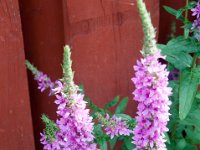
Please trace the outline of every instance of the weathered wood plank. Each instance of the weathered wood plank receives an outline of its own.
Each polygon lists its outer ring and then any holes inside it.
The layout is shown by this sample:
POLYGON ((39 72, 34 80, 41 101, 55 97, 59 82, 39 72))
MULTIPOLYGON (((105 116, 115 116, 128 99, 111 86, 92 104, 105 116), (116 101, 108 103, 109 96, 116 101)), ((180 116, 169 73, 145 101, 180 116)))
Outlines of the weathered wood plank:
MULTIPOLYGON (((22 25, 24 38, 26 58, 28 59, 42 71, 50 76, 52 80, 55 80, 61 77, 62 68, 61 70, 62 57, 64 44, 64 35, 63 18, 62 1, 56 0, 20 0, 20 6, 22 21, 22 25)), ((56 106, 54 103, 54 97, 48 97, 49 92, 42 93, 37 89, 37 85, 33 78, 32 74, 29 72, 29 79, 30 95, 32 111, 35 137, 36 147, 37 150, 42 149, 42 145, 40 143, 40 132, 43 132, 44 126, 40 118, 43 113, 47 114, 51 119, 56 119, 56 106)))
POLYGON ((34 145, 32 123, 30 105, 29 103, 28 88, 26 72, 24 62, 25 62, 24 53, 23 40, 21 28, 21 23, 19 9, 17 0, 1 0, 0 3, 0 60, 0 97, 0 150, 35 150, 34 145))
MULTIPOLYGON (((85 87, 86 94, 99 106, 103 106, 107 102, 113 99, 116 95, 120 95, 122 97, 129 96, 130 100, 127 112, 133 115, 136 109, 136 105, 132 100, 132 92, 134 88, 130 78, 133 76, 133 71, 132 67, 140 55, 139 51, 142 45, 143 34, 140 20, 135 1, 121 0, 85 0, 84 3, 80 0, 63 0, 65 28, 65 42, 70 44, 72 47, 73 67, 75 71, 75 78, 78 83, 82 83, 85 87)), ((146 0, 147 5, 150 11, 156 29, 158 28, 159 20, 159 0, 154 0, 150 1, 146 0)))

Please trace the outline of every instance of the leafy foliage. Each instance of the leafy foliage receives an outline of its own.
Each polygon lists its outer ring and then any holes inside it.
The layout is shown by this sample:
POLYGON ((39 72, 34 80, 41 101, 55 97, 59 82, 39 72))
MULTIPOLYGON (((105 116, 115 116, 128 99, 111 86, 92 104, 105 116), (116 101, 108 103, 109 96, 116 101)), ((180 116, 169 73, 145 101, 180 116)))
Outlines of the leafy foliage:
POLYGON ((189 112, 192 106, 196 92, 198 87, 199 81, 200 72, 198 72, 198 70, 194 68, 195 69, 189 70, 184 70, 181 74, 180 80, 179 101, 179 116, 181 120, 185 119, 185 118, 189 112))
POLYGON ((187 11, 194 7, 197 3, 195 1, 191 1, 184 7, 177 10, 164 5, 165 10, 176 17, 176 19, 183 21, 184 26, 183 27, 185 32, 184 36, 179 36, 168 41, 166 45, 162 44, 156 45, 162 50, 162 54, 166 56, 166 60, 168 61, 168 68, 171 72, 175 68, 179 70, 179 78, 176 80, 172 80, 169 85, 173 90, 173 94, 170 98, 172 102, 170 110, 171 115, 170 120, 168 124, 169 130, 167 137, 167 149, 172 150, 196 150, 200 145, 200 93, 198 89, 200 82, 200 66, 197 61, 200 57, 200 48, 199 41, 192 35, 195 35, 194 31, 191 30, 192 24, 187 17, 188 13, 187 11))
POLYGON ((43 114, 41 118, 45 125, 45 127, 44 132, 47 138, 47 140, 51 142, 52 141, 56 138, 55 135, 58 130, 59 130, 55 123, 53 122, 55 121, 50 120, 49 117, 44 114, 43 114))
MULTIPOLYGON (((87 96, 85 96, 85 100, 88 102, 88 106, 92 111, 92 115, 95 121, 97 119, 95 113, 97 112, 101 114, 102 115, 108 114, 112 116, 113 115, 115 114, 117 116, 115 117, 120 117, 122 120, 127 121, 127 125, 129 125, 129 128, 132 129, 135 127, 136 123, 135 119, 130 116, 126 114, 124 114, 124 112, 128 103, 128 98, 126 97, 121 100, 119 96, 117 96, 111 101, 106 104, 105 105, 103 108, 100 108, 94 104, 93 103, 87 96), (112 109, 115 108, 114 114, 109 110, 112 109)), ((95 124, 94 127, 95 143, 97 143, 100 147, 101 150, 107 150, 108 148, 108 147, 112 150, 113 150, 117 142, 118 141, 122 141, 123 143, 121 146, 121 150, 123 147, 123 150, 132 150, 134 146, 134 144, 132 144, 132 136, 124 136, 122 135, 116 136, 112 139, 110 139, 110 137, 103 132, 102 125, 100 124, 95 124)), ((81 88, 81 92, 84 92, 84 87, 81 85, 78 87, 81 88)))
MULTIPOLYGON (((161 49, 162 54, 166 56, 169 71, 173 71, 173 69, 179 70, 179 78, 170 81, 169 86, 173 89, 173 93, 170 98, 172 102, 170 113, 171 113, 170 120, 168 124, 169 132, 165 134, 166 143, 169 150, 195 150, 200 147, 200 92, 198 88, 200 83, 200 66, 197 61, 200 57, 200 42, 192 35, 195 35, 195 31, 191 31, 192 23, 187 19, 188 11, 196 5, 196 1, 190 1, 186 6, 177 10, 167 6, 164 6, 165 10, 176 17, 179 20, 183 22, 184 36, 179 36, 172 39, 167 42, 167 44, 157 44, 157 48, 161 49)), ((128 98, 126 97, 121 100, 119 96, 116 97, 102 108, 100 108, 94 104, 86 95, 84 98, 87 102, 89 107, 92 111, 93 122, 97 122, 97 118, 95 114, 99 113, 101 115, 109 114, 111 116, 115 115, 125 121, 126 121, 130 129, 134 129, 136 123, 135 119, 128 115, 123 113, 128 105, 128 98), (110 111, 114 109, 116 111, 110 111)), ((122 146, 118 149, 123 150, 131 150, 135 148, 135 144, 132 144, 132 139, 133 135, 129 136, 122 136, 124 135, 115 136, 112 140, 108 135, 103 132, 102 124, 98 123, 94 125, 94 131, 95 141, 99 146, 101 150, 105 150, 109 149, 113 150, 116 145, 117 141, 122 141, 122 146)), ((69 47, 65 47, 65 53, 68 53, 64 59, 63 68, 64 81, 68 84, 68 92, 76 90, 76 87, 74 88, 73 78, 74 74, 71 68, 72 61, 68 58, 70 57, 69 47)), ((44 122, 45 126, 44 132, 46 137, 49 142, 53 141, 56 137, 55 136, 57 131, 59 130, 54 121, 50 120, 46 115, 42 115, 42 121, 44 122)), ((26 61, 27 68, 28 68, 35 74, 39 71, 33 65, 26 61)), ((84 94, 84 88, 81 84, 78 91, 84 94)), ((151 42, 154 36, 147 37, 146 42, 151 42)), ((152 45, 154 48, 155 41, 149 45, 152 45)), ((151 28, 151 32, 155 32, 152 26, 151 28)), ((148 24, 148 22, 143 22, 143 24, 148 24)), ((144 44, 147 46, 150 43, 144 44)), ((147 35, 150 33, 146 32, 147 35)))

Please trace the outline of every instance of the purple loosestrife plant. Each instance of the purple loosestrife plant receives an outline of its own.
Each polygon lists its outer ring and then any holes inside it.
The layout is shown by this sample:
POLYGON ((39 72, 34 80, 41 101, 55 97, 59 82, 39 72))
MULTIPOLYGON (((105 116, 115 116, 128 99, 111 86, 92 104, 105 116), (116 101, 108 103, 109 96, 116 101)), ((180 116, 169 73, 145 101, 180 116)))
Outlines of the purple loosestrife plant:
POLYGON ((198 2, 195 7, 196 8, 191 9, 192 13, 192 16, 196 16, 198 19, 200 16, 200 2, 198 2))
POLYGON ((193 9, 191 9, 192 13, 192 16, 195 16, 196 18, 193 23, 192 26, 192 28, 191 29, 195 31, 194 34, 195 32, 195 36, 199 41, 200 39, 200 3, 199 1, 193 9))
POLYGON ((47 76, 40 72, 33 66, 28 62, 26 63, 28 68, 33 72, 38 83, 39 89, 43 92, 46 88, 50 88, 52 94, 54 94, 56 98, 55 103, 58 105, 57 110, 58 119, 56 121, 56 128, 51 124, 43 119, 43 121, 46 125, 46 128, 42 134, 41 132, 41 142, 44 146, 44 150, 62 150, 60 149, 69 150, 97 150, 96 144, 93 143, 94 137, 92 133, 93 131, 93 127, 94 123, 92 122, 92 118, 89 114, 89 109, 86 109, 86 101, 83 100, 84 95, 79 92, 79 88, 74 84, 73 77, 74 73, 72 72, 71 65, 72 63, 70 57, 71 55, 69 46, 65 46, 64 51, 64 59, 62 69, 63 67, 63 78, 59 81, 57 81, 53 84, 47 76))
POLYGON ((42 72, 38 70, 37 69, 37 68, 33 66, 30 62, 26 60, 26 65, 29 70, 33 73, 35 81, 36 80, 38 84, 38 89, 42 92, 49 88, 50 90, 50 94, 52 94, 52 90, 56 83, 52 82, 50 78, 45 74, 42 72))
POLYGON ((173 89, 173 93, 170 97, 172 104, 170 107, 170 121, 168 122, 168 126, 169 130, 166 134, 167 144, 167 149, 172 150, 176 149, 185 150, 194 150, 199 149, 200 143, 200 120, 199 116, 200 112, 200 98, 199 94, 200 68, 199 62, 200 54, 199 56, 200 50, 199 42, 200 32, 200 10, 200 5, 199 1, 193 1, 185 0, 185 6, 177 10, 168 6, 164 6, 165 10, 169 13, 175 16, 180 22, 181 20, 184 26, 180 27, 184 29, 184 35, 179 35, 170 40, 165 44, 158 44, 159 48, 162 50, 162 54, 164 54, 168 63, 168 70, 176 71, 169 75, 169 86, 173 89), (189 10, 192 10, 192 15, 195 20, 193 22, 190 16, 189 10), (175 73, 176 76, 172 75, 175 73))
POLYGON ((53 89, 54 84, 51 80, 51 79, 47 77, 47 75, 42 72, 38 72, 35 76, 35 80, 37 81, 38 85, 38 89, 42 92, 48 88, 50 88, 50 92, 51 90, 50 94, 52 91, 52 87, 53 89))
POLYGON ((111 118, 108 114, 106 114, 106 118, 103 117, 100 113, 96 112, 95 114, 97 117, 99 121, 102 125, 103 126, 105 131, 107 135, 109 135, 112 140, 114 137, 115 136, 123 135, 126 136, 131 136, 129 135, 133 133, 132 132, 129 128, 129 126, 128 126, 126 121, 121 121, 123 120, 119 117, 116 117, 114 114, 111 118))
POLYGON ((93 141, 94 137, 92 134, 93 128, 92 117, 89 116, 89 110, 84 107, 86 107, 86 103, 83 99, 83 95, 81 94, 75 94, 71 95, 71 99, 67 98, 66 99, 66 95, 60 93, 56 95, 57 100, 55 102, 58 106, 57 114, 59 117, 56 122, 57 126, 59 130, 56 134, 56 140, 50 143, 42 136, 42 142, 44 145, 44 150, 46 146, 47 147, 51 147, 52 149, 58 145, 61 146, 57 149, 61 149, 78 150, 76 149, 85 150, 93 150, 97 149, 95 144, 93 144, 93 141))
POLYGON ((156 47, 155 32, 151 22, 149 13, 147 12, 146 7, 143 0, 137 0, 138 7, 141 17, 144 31, 145 35, 144 46, 142 52, 144 58, 137 62, 137 64, 134 68, 135 72, 135 76, 132 80, 135 85, 134 98, 138 103, 138 110, 136 120, 137 124, 134 130, 134 135, 133 140, 137 150, 141 149, 142 150, 166 150, 165 141, 165 137, 164 133, 168 131, 167 124, 169 120, 169 107, 171 103, 168 98, 171 93, 171 88, 168 87, 168 76, 169 72, 166 69, 166 65, 160 63, 159 60, 160 58, 164 59, 165 57, 160 54, 160 50, 156 47))
POLYGON ((41 134, 40 140, 43 145, 45 150, 93 150, 97 149, 97 143, 101 150, 107 150, 109 144, 111 150, 113 150, 117 141, 123 141, 119 149, 128 150, 167 150, 165 149, 174 150, 196 150, 200 145, 200 93, 198 89, 200 81, 200 67, 197 60, 200 58, 200 49, 198 37, 200 37, 200 10, 200 3, 193 1, 186 0, 186 6, 178 10, 165 6, 164 7, 167 11, 183 22, 184 26, 184 36, 174 37, 166 45, 162 44, 156 45, 155 35, 155 31, 151 23, 150 17, 142 0, 137 0, 138 6, 142 20, 143 27, 145 35, 144 45, 141 52, 143 56, 134 67, 135 75, 132 80, 135 85, 134 98, 138 105, 136 120, 128 115, 124 114, 124 112, 128 102, 128 98, 124 98, 119 103, 119 95, 102 108, 96 107, 88 97, 84 97, 84 92, 83 88, 76 86, 73 80, 74 73, 72 73, 69 47, 65 47, 63 69, 63 78, 54 82, 52 82, 48 76, 38 70, 27 61, 26 64, 28 69, 32 71, 38 84, 40 92, 50 88, 50 95, 54 95, 57 108, 56 112, 58 117, 55 122, 51 120, 46 116, 42 114, 42 120, 45 124, 45 128, 41 134), (188 10, 192 9, 193 15, 197 17, 192 24, 188 19, 188 10), (166 65, 161 63, 159 59, 166 59, 168 64, 168 69, 174 71, 170 74, 166 69, 166 65), (109 109, 116 106, 114 115, 109 109), (86 107, 86 103, 92 112, 90 117, 89 111, 86 107), (169 81, 169 86, 173 88, 173 95, 168 85, 169 81), (194 33, 195 36, 192 36, 188 33, 194 33), (93 117, 96 124, 92 122, 93 117))
POLYGON ((136 66, 133 67, 137 75, 132 79, 135 85, 136 89, 133 93, 134 94, 134 98, 138 103, 138 110, 136 119, 137 123, 136 127, 134 130, 134 142, 137 146, 137 148, 146 149, 165 149, 165 137, 164 133, 168 131, 167 127, 167 123, 169 120, 169 106, 171 102, 169 101, 168 97, 171 93, 171 89, 168 87, 168 73, 165 68, 166 66, 158 62, 158 59, 162 57, 159 53, 153 56, 148 56, 140 61, 138 61, 136 66))

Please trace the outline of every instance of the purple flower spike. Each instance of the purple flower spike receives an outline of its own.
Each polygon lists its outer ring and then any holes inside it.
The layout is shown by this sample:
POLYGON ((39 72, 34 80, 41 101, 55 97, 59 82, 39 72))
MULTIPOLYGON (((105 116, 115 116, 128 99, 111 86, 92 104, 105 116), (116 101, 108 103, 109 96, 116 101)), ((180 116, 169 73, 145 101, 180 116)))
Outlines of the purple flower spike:
POLYGON ((54 93, 55 94, 59 93, 63 91, 64 87, 61 81, 56 81, 55 84, 55 86, 52 90, 54 93))
POLYGON ((132 80, 134 83, 136 88, 134 92, 134 98, 138 103, 138 110, 136 120, 137 124, 134 130, 134 135, 133 140, 137 150, 140 149, 142 150, 147 149, 152 150, 156 149, 161 150, 166 150, 165 141, 165 137, 164 133, 168 131, 167 124, 169 120, 169 107, 171 103, 168 97, 171 95, 171 88, 168 87, 168 72, 166 69, 166 65, 162 64, 157 60, 164 57, 158 52, 157 54, 148 56, 138 61, 136 66, 134 66, 135 74, 136 75, 132 80))
POLYGON ((52 89, 54 85, 54 84, 48 76, 42 72, 39 72, 36 74, 34 79, 37 81, 38 85, 38 89, 42 92, 48 88, 50 88, 50 94, 52 90, 52 89))
POLYGON ((52 142, 47 141, 47 140, 42 133, 41 136, 41 142, 44 146, 44 149, 49 150, 62 150, 60 149, 67 150, 97 150, 96 144, 93 144, 94 137, 92 133, 94 123, 91 122, 93 118, 89 116, 89 111, 86 107, 86 103, 83 98, 84 98, 84 95, 77 93, 71 94, 73 95, 67 96, 63 93, 62 88, 63 87, 62 82, 58 82, 57 85, 53 90, 56 94, 56 98, 55 102, 58 106, 57 114, 59 117, 56 122, 57 126, 60 130, 56 133, 56 137, 54 141, 52 142))
POLYGON ((196 29, 200 30, 200 18, 198 18, 195 20, 194 21, 192 25, 192 29, 191 27, 192 30, 196 29))
POLYGON ((193 11, 192 16, 197 16, 198 19, 200 15, 200 3, 198 2, 195 8, 191 9, 192 13, 193 11))
POLYGON ((200 2, 198 2, 196 6, 194 6, 196 7, 190 10, 194 13, 191 14, 194 16, 196 16, 196 18, 193 23, 191 29, 195 31, 194 33, 194 37, 198 40, 200 40, 200 17, 199 19, 200 15, 200 2))
POLYGON ((105 128, 106 134, 110 136, 112 140, 115 137, 113 136, 126 135, 124 136, 129 136, 132 132, 129 128, 126 121, 122 121, 121 118, 118 118, 114 115, 111 119, 110 117, 107 113, 106 117, 107 121, 108 119, 110 123, 109 127, 108 124, 105 128))

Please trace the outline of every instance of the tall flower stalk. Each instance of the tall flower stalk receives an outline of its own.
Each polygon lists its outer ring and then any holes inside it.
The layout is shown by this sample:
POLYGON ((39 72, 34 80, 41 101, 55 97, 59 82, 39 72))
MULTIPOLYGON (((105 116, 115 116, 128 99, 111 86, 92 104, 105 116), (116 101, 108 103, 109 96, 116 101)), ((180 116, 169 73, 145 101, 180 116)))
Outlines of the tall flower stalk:
POLYGON ((34 75, 34 79, 37 81, 38 85, 38 89, 42 92, 49 88, 50 90, 50 95, 52 94, 52 90, 55 85, 55 83, 51 81, 51 80, 47 75, 40 71, 27 60, 26 59, 26 63, 25 61, 27 67, 32 73, 34 75))
POLYGON ((160 63, 159 60, 160 58, 165 59, 160 52, 160 51, 156 46, 155 34, 155 30, 151 22, 150 15, 147 11, 143 0, 137 0, 138 7, 142 21, 144 33, 145 35, 144 44, 143 48, 141 52, 144 58, 140 59, 134 67, 135 73, 135 77, 132 78, 132 80, 135 85, 135 91, 133 92, 134 96, 134 100, 138 102, 138 108, 136 120, 137 124, 134 130, 133 142, 136 146, 136 150, 166 150, 165 141, 165 137, 164 133, 168 131, 167 124, 169 120, 169 106, 171 103, 168 98, 171 93, 171 88, 168 87, 168 76, 169 72, 166 69, 166 65, 160 63))
POLYGON ((98 119, 98 120, 105 129, 107 135, 109 135, 112 140, 114 137, 115 136, 123 135, 126 136, 131 136, 129 135, 133 133, 132 132, 129 128, 129 126, 128 126, 126 121, 122 121, 122 120, 119 116, 119 118, 114 115, 111 118, 108 113, 107 115, 106 113, 106 118, 105 118, 98 112, 95 113, 95 114, 98 119))
POLYGON ((44 132, 45 133, 41 133, 41 142, 44 146, 43 150, 59 150, 63 149, 68 150, 97 150, 96 144, 93 143, 94 137, 92 133, 93 131, 93 125, 92 118, 89 114, 89 109, 86 109, 86 101, 83 100, 84 95, 79 92, 78 86, 74 84, 73 78, 74 74, 71 68, 72 62, 70 58, 71 54, 69 46, 65 46, 64 51, 64 59, 62 69, 63 67, 63 77, 60 81, 56 81, 55 83, 50 82, 52 86, 49 86, 49 83, 45 81, 51 81, 47 76, 43 74, 42 78, 38 77, 41 73, 32 65, 27 61, 27 68, 30 69, 35 76, 35 78, 38 82, 39 87, 42 82, 44 88, 39 89, 42 91, 49 87, 52 92, 51 92, 56 98, 55 103, 58 105, 57 110, 58 119, 57 119, 55 124, 45 116, 42 117, 43 121, 46 125, 44 132))
POLYGON ((196 38, 199 40, 200 40, 200 3, 199 1, 193 9, 191 9, 192 13, 192 16, 195 16, 196 18, 193 23, 192 26, 192 28, 191 29, 195 31, 194 33, 196 38))

